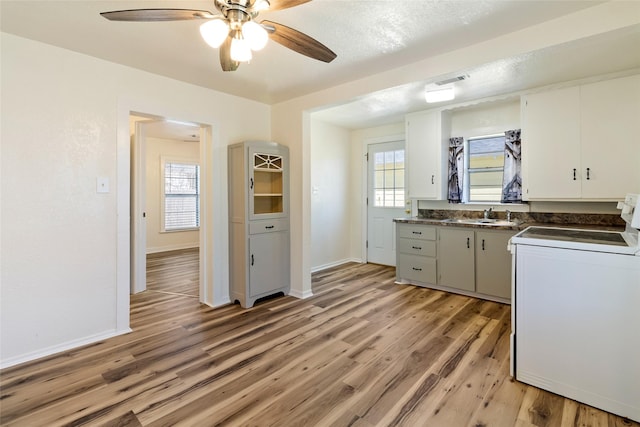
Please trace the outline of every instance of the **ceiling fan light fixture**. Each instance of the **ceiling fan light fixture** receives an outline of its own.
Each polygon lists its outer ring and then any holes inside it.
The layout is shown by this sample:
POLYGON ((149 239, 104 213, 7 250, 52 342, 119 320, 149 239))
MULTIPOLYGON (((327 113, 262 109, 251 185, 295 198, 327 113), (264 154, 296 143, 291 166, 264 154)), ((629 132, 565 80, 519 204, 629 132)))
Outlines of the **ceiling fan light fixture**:
POLYGON ((243 38, 241 32, 237 31, 231 42, 230 52, 230 56, 233 61, 242 62, 249 62, 252 58, 251 49, 248 42, 243 38))
POLYGON ((251 50, 258 51, 264 48, 268 40, 268 34, 266 30, 260 25, 252 21, 246 21, 242 26, 242 33, 251 50))
POLYGON ((267 0, 256 0, 253 6, 253 10, 258 11, 263 11, 269 9, 271 3, 267 0))
POLYGON ((220 19, 214 19, 204 23, 200 27, 200 31, 201 35, 206 43, 210 46, 214 48, 220 47, 229 34, 229 26, 224 20, 220 19))

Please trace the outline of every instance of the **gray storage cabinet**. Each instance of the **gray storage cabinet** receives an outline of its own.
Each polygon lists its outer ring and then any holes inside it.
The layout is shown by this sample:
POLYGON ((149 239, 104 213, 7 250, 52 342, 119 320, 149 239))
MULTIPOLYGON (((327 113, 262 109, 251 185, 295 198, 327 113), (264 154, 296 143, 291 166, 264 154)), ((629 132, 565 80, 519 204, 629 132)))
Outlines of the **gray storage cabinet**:
POLYGON ((239 302, 243 308, 252 307, 257 299, 281 292, 288 295, 290 288, 289 190, 289 177, 288 148, 274 142, 251 141, 230 145, 228 150, 229 198, 230 286, 231 300, 239 302))

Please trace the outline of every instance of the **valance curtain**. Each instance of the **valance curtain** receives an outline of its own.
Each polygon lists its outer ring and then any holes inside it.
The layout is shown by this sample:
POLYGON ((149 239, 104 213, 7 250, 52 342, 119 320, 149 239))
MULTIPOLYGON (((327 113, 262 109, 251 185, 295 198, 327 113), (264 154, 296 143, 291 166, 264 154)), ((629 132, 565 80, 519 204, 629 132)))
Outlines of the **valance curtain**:
POLYGON ((464 150, 463 137, 454 137, 449 139, 448 168, 448 201, 451 203, 461 203, 463 195, 464 158, 464 150))
POLYGON ((514 130, 505 131, 505 145, 504 168, 501 203, 518 203, 522 202, 522 186, 521 163, 521 128, 514 130))

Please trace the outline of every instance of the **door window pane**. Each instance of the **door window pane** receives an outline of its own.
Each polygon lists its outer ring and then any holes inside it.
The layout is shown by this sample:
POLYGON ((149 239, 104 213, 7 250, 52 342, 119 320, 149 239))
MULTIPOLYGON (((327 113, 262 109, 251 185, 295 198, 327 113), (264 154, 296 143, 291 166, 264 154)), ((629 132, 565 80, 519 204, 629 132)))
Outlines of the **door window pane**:
POLYGON ((405 207, 405 201, 404 181, 405 171, 404 150, 394 150, 390 151, 374 153, 374 207, 405 207))

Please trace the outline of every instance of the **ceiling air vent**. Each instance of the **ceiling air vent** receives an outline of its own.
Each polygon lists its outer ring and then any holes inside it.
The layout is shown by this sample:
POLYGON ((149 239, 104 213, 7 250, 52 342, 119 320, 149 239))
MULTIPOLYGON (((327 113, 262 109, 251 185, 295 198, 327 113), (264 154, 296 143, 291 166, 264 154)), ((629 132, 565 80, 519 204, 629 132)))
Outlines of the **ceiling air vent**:
POLYGON ((467 75, 463 75, 459 76, 440 81, 434 83, 437 85, 439 85, 439 86, 448 84, 453 83, 464 80, 470 76, 467 75))

